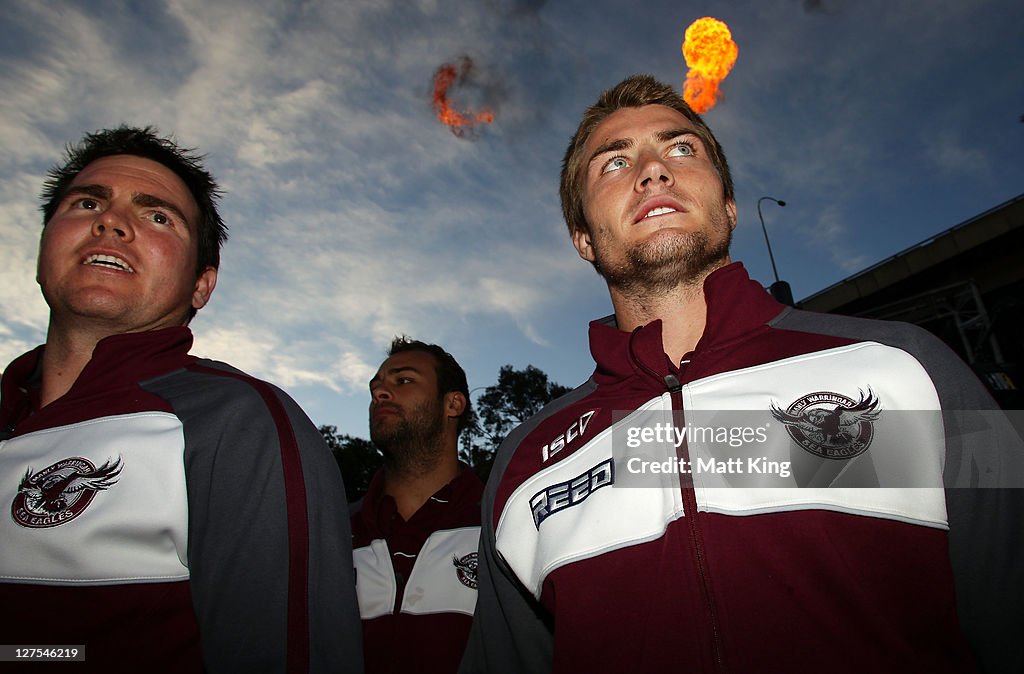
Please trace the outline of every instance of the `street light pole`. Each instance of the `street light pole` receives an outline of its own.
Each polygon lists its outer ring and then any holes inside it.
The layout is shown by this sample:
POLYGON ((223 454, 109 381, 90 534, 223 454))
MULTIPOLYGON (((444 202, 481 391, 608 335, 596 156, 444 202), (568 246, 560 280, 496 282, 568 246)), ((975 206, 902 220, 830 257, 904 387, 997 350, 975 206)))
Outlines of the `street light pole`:
POLYGON ((780 280, 772 251, 763 216, 761 209, 761 203, 765 200, 769 200, 776 203, 781 207, 785 206, 787 202, 768 196, 762 196, 757 203, 757 209, 765 239, 774 276, 775 282, 770 286, 769 291, 772 296, 779 302, 792 306, 794 303, 791 289, 788 283, 780 280))

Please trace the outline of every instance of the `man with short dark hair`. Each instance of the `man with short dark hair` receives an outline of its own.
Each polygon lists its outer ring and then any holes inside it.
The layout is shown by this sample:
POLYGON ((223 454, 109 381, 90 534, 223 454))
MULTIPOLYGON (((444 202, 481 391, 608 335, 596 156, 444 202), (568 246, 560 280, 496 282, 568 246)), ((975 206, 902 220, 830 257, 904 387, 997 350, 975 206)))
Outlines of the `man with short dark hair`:
POLYGON ((484 495, 479 599, 463 672, 790 672, 943 671, 1021 671, 1021 649, 1010 625, 1021 625, 1021 491, 1020 468, 1021 444, 992 400, 968 368, 931 334, 913 326, 796 311, 777 302, 728 255, 737 212, 728 165, 713 133, 673 89, 647 76, 632 76, 606 92, 588 109, 567 150, 561 177, 561 204, 575 248, 606 281, 615 314, 590 325, 590 348, 598 365, 590 380, 511 432, 499 451, 484 495))
POLYGON ((392 341, 388 356, 370 382, 370 436, 383 455, 383 466, 374 477, 364 498, 353 507, 352 523, 358 599, 363 622, 366 672, 406 672, 449 673, 457 670, 468 635, 477 595, 477 552, 480 529, 480 501, 483 485, 470 468, 458 460, 457 439, 471 417, 467 377, 454 358, 441 347, 402 337, 392 341))
POLYGON ((120 127, 90 134, 68 150, 65 163, 53 169, 43 191, 43 226, 36 279, 51 310, 46 343, 12 362, 3 373, 0 411, 0 499, 10 516, 0 519, 0 601, 5 608, 1 631, 5 645, 78 646, 91 670, 155 672, 361 671, 361 649, 344 490, 336 466, 317 429, 284 392, 222 363, 190 356, 192 336, 187 324, 213 293, 226 229, 217 211, 218 188, 198 155, 147 128, 120 127))

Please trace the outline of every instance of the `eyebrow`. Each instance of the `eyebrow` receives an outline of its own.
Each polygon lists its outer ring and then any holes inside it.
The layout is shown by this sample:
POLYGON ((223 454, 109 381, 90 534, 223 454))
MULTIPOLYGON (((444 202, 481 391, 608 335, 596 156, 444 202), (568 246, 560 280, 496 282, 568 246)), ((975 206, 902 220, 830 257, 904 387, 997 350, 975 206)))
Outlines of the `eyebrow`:
POLYGON ((609 141, 595 149, 590 158, 588 164, 592 162, 601 155, 608 153, 621 151, 632 147, 636 142, 632 139, 618 139, 609 141))
POLYGON ((91 196, 100 199, 110 199, 112 195, 111 189, 105 186, 96 184, 89 184, 85 185, 73 185, 67 189, 64 195, 65 199, 71 196, 80 195, 91 196))
MULTIPOLYGON (((636 144, 635 138, 621 138, 609 141, 595 149, 588 161, 588 164, 594 161, 597 157, 610 152, 617 152, 631 148, 636 144)), ((692 135, 700 139, 699 135, 694 129, 683 127, 658 132, 655 137, 659 143, 663 143, 685 135, 692 135)))
POLYGON ((176 215, 183 223, 190 224, 188 219, 182 211, 174 204, 158 197, 144 193, 133 193, 132 198, 133 203, 139 206, 154 208, 162 208, 170 211, 176 215))
MULTIPOLYGON (((170 211, 185 224, 190 224, 188 219, 178 206, 161 198, 145 193, 132 193, 132 203, 138 206, 153 208, 162 208, 170 211)), ((109 200, 114 195, 110 187, 98 184, 84 184, 70 186, 64 195, 65 199, 71 196, 80 195, 89 196, 99 199, 109 200)))

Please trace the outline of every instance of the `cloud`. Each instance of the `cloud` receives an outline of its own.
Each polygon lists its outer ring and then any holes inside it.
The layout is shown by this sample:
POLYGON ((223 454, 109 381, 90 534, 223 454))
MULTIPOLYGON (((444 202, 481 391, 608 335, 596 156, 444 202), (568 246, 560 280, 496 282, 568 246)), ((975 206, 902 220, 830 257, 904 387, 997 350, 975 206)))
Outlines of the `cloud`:
MULTIPOLYGON (((504 34, 529 20, 536 27, 542 2, 518 2, 497 12, 468 10, 454 13, 442 5, 401 6, 408 24, 394 25, 394 8, 376 3, 201 2, 173 0, 132 20, 154 24, 147 32, 174 36, 164 47, 175 55, 164 65, 131 38, 85 10, 31 9, 20 20, 40 42, 4 79, 10 92, 2 118, 8 146, 23 150, 18 163, 44 167, 55 161, 68 127, 90 130, 119 122, 154 123, 186 145, 199 147, 228 192, 221 208, 231 232, 214 301, 195 322, 198 350, 287 385, 318 385, 334 391, 364 387, 382 344, 399 332, 418 332, 444 315, 453 327, 437 331, 442 337, 483 316, 509 321, 532 344, 548 343, 533 324, 535 314, 553 302, 549 287, 571 285, 573 277, 551 252, 556 230, 544 224, 559 218, 553 201, 530 221, 521 219, 522 191, 493 188, 510 166, 525 165, 530 145, 506 148, 487 143, 507 130, 494 129, 473 148, 454 142, 429 110, 429 80, 435 66, 453 53, 482 53, 481 67, 507 72, 518 48, 504 34), (32 114, 41 108, 59 113, 48 127, 32 114), (543 266, 524 275, 524 264, 543 266), (74 55, 90 53, 88 65, 74 55)), ((33 279, 38 216, 33 212, 39 177, 27 172, 4 190, 16 205, 0 221, 11 245, 0 302, 8 321, 42 331, 47 316, 33 279), (31 216, 32 230, 18 229, 18 221, 31 216)), ((523 100, 507 106, 513 120, 523 100)), ((543 184, 531 175, 519 184, 543 184)))
POLYGON ((991 164, 988 154, 982 149, 969 143, 959 134, 951 130, 946 130, 936 135, 929 134, 923 141, 924 148, 923 153, 930 162, 933 170, 947 176, 955 177, 965 175, 989 175, 991 171, 991 164))
MULTIPOLYGON (((380 348, 396 334, 421 332, 430 324, 437 339, 450 339, 479 317, 488 316, 512 322, 531 343, 548 344, 533 325, 534 317, 554 302, 548 288, 570 286, 576 277, 573 267, 565 265, 566 252, 547 243, 497 242, 477 256, 471 253, 472 245, 452 246, 450 219, 474 221, 478 216, 462 215, 453 206, 441 217, 417 221, 416 227, 404 227, 405 216, 366 204, 352 211, 342 206, 329 219, 323 213, 305 213, 270 223, 269 231, 287 231, 289 235, 278 237, 269 249, 266 241, 246 247, 244 269, 236 271, 237 261, 226 258, 211 308, 214 323, 239 326, 229 339, 203 340, 203 347, 216 354, 220 348, 234 360, 244 356, 254 372, 282 377, 279 352, 288 353, 287 367, 297 372, 316 373, 331 390, 365 387, 366 375, 380 348), (256 328, 261 340, 242 350, 227 347, 255 319, 269 322, 277 339, 256 328), (289 335, 303 335, 305 344, 301 350, 289 335), (253 313, 253 303, 238 297, 260 298, 253 313), (522 273, 528 263, 532 273, 522 273)), ((316 377, 303 375, 305 382, 316 377)))
POLYGON ((352 350, 348 350, 343 340, 326 337, 336 348, 326 350, 318 341, 296 337, 291 339, 275 330, 254 330, 253 326, 235 327, 220 325, 209 329, 197 326, 193 354, 221 360, 223 354, 230 354, 230 364, 244 371, 264 377, 285 388, 312 385, 319 385, 335 392, 363 389, 376 368, 352 350), (333 352, 335 356, 324 356, 333 352))
MULTIPOLYGON (((365 427, 365 386, 392 336, 403 332, 453 346, 477 361, 470 377, 485 384, 504 362, 537 364, 560 380, 579 380, 590 372, 584 340, 586 320, 608 310, 603 284, 571 248, 559 214, 557 184, 561 152, 584 109, 603 88, 632 72, 646 71, 679 86, 686 70, 679 46, 685 26, 698 15, 678 3, 656 17, 604 2, 587 10, 541 0, 423 1, 168 0, 160 3, 10 3, 5 12, 0 107, 0 187, 4 264, 0 266, 0 344, 19 352, 45 336, 46 310, 33 279, 39 224, 36 199, 43 174, 58 158, 63 143, 117 122, 150 123, 208 154, 207 163, 227 191, 221 210, 231 230, 216 294, 194 323, 199 351, 332 402, 316 404, 333 414, 337 399, 358 398, 358 421, 365 427), (472 143, 459 142, 436 119, 430 105, 432 75, 440 64, 465 53, 502 91, 500 114, 472 143)), ((1021 174, 1010 146, 979 117, 1016 91, 993 44, 1015 56, 1009 21, 978 11, 981 2, 942 2, 920 7, 828 1, 771 6, 713 2, 706 10, 729 22, 741 54, 724 87, 726 97, 707 118, 729 153, 742 213, 736 246, 757 245, 758 259, 765 257, 754 204, 765 193, 790 202, 768 222, 776 257, 795 285, 813 290, 887 253, 886 245, 912 232, 894 225, 944 217, 931 199, 910 198, 942 184, 965 194, 1016 189, 1021 174), (987 86, 968 101, 947 93, 962 62, 987 86)), ((1019 103, 1014 101, 1008 131, 1015 134, 1019 103)), ((1009 2, 991 5, 1020 14, 1009 2)))
POLYGON ((816 219, 813 227, 802 229, 801 233, 811 247, 826 252, 830 262, 846 273, 856 272, 864 268, 870 259, 860 250, 855 238, 850 235, 850 230, 844 213, 835 207, 826 207, 821 210, 816 219))
POLYGON ((3 264, 0 264, 0 313, 8 326, 20 326, 21 330, 28 329, 30 334, 45 334, 48 314, 35 280, 36 256, 41 229, 41 215, 33 197, 40 187, 39 177, 28 173, 17 173, 0 182, 0 201, 5 207, 0 213, 0 235, 4 242, 3 264))

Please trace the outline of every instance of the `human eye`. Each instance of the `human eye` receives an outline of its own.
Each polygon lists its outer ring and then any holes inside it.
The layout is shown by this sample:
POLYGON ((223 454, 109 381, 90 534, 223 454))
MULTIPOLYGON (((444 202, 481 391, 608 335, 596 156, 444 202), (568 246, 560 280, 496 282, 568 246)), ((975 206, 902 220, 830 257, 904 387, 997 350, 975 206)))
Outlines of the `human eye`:
POLYGON ((152 211, 146 215, 147 218, 158 225, 166 226, 170 226, 174 224, 174 220, 164 212, 160 211, 152 211))
POLYGON ((673 157, 680 157, 691 156, 696 155, 694 142, 687 140, 674 143, 671 147, 668 154, 673 157))
POLYGON ((85 197, 74 200, 70 206, 75 209, 88 210, 98 210, 100 206, 99 202, 95 199, 90 197, 85 197))
POLYGON ((602 166, 601 173, 605 174, 623 169, 628 167, 628 161, 623 157, 617 156, 610 159, 602 166))

